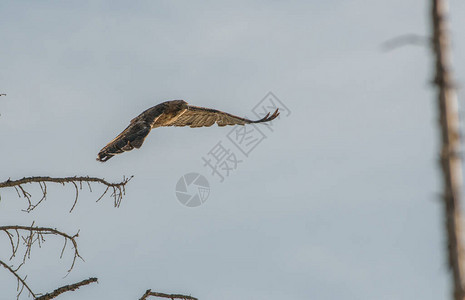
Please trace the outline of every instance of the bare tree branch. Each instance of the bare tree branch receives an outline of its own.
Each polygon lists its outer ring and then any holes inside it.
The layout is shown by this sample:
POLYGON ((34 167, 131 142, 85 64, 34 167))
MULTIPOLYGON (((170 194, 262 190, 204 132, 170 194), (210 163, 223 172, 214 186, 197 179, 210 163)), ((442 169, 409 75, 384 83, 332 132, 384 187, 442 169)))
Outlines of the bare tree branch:
POLYGON ((90 278, 74 284, 64 286, 56 289, 52 292, 46 294, 39 297, 35 298, 35 300, 49 300, 55 298, 61 294, 69 291, 73 291, 85 285, 95 282, 99 281, 98 280, 97 278, 90 278))
POLYGON ((90 278, 74 284, 68 285, 63 286, 54 290, 53 292, 49 293, 39 296, 35 294, 25 281, 27 276, 25 278, 21 278, 17 273, 17 270, 13 270, 11 266, 8 265, 4 262, 0 260, 0 264, 14 275, 18 282, 18 291, 17 298, 18 300, 24 288, 28 291, 30 295, 32 295, 35 300, 49 300, 57 297, 61 294, 70 291, 74 291, 82 286, 95 282, 99 280, 96 278, 90 278))
MULTIPOLYGON (((63 237, 65 241, 60 257, 62 258, 68 240, 72 243, 74 252, 73 262, 67 272, 71 272, 75 264, 76 259, 78 258, 82 259, 78 251, 76 239, 78 236, 79 232, 72 236, 53 228, 41 227, 35 227, 34 223, 30 226, 22 226, 18 225, 6 226, 0 226, 0 232, 4 232, 10 241, 11 251, 10 261, 18 253, 19 245, 21 241, 25 248, 21 264, 15 269, 4 262, 0 260, 0 264, 14 275, 18 283, 18 292, 17 297, 18 299, 25 288, 35 299, 37 296, 28 285, 26 282, 27 275, 23 278, 17 273, 18 271, 30 256, 33 245, 37 243, 40 248, 42 243, 45 241, 44 235, 55 235, 63 237)), ((83 285, 96 281, 93 277, 89 279, 76 284, 62 287, 47 295, 52 296, 52 298, 44 298, 40 297, 40 299, 51 299, 66 291, 74 290, 83 285)))
POLYGON ((0 265, 1 265, 12 273, 16 278, 18 282, 18 289, 17 300, 25 287, 28 291, 30 295, 31 295, 35 298, 36 296, 29 286, 27 284, 25 281, 27 275, 24 279, 20 277, 17 273, 17 270, 19 269, 14 270, 8 265, 4 262, 0 260, 0 265))
POLYGON ((405 46, 429 46, 432 42, 432 38, 426 36, 415 34, 406 34, 398 36, 397 36, 388 40, 384 42, 381 46, 384 51, 391 51, 398 48, 405 46))
POLYGON ((17 225, 9 226, 0 226, 0 232, 5 232, 9 238, 11 246, 12 252, 10 259, 16 256, 19 246, 20 240, 21 238, 26 249, 23 256, 23 264, 26 260, 26 258, 30 258, 32 247, 36 242, 40 246, 45 240, 43 235, 57 235, 63 237, 65 241, 64 246, 62 250, 60 258, 62 257, 67 244, 68 239, 72 243, 74 251, 74 255, 72 263, 68 270, 68 274, 72 270, 75 264, 76 259, 79 258, 83 260, 78 251, 76 239, 78 236, 79 232, 72 236, 58 230, 52 228, 42 227, 34 227, 33 224, 30 226, 21 226, 17 225), (16 242, 12 238, 16 236, 17 237, 16 242))
POLYGON ((28 202, 28 207, 24 211, 30 212, 35 208, 43 201, 47 198, 47 183, 59 183, 63 185, 68 184, 72 184, 75 189, 75 199, 71 208, 70 212, 73 210, 78 200, 79 192, 82 188, 82 184, 83 182, 87 184, 92 193, 91 183, 99 183, 106 186, 105 190, 97 200, 98 202, 109 190, 112 192, 110 196, 114 198, 114 206, 118 208, 124 195, 125 195, 125 185, 131 180, 133 176, 127 178, 123 177, 123 182, 111 183, 103 179, 94 177, 76 177, 78 176, 71 177, 55 178, 44 176, 38 177, 27 177, 17 180, 8 180, 0 183, 0 188, 14 187, 19 197, 25 198, 28 202), (32 195, 24 189, 23 185, 28 183, 38 183, 41 189, 42 195, 40 200, 36 203, 32 203, 32 195))
POLYGON ((453 77, 451 73, 450 40, 448 33, 448 25, 446 21, 448 10, 448 5, 446 0, 433 0, 431 10, 433 38, 433 52, 435 59, 435 71, 436 73, 434 83, 438 89, 438 104, 440 115, 440 119, 442 146, 440 160, 443 176, 444 193, 443 198, 445 217, 445 225, 447 233, 448 259, 453 281, 454 293, 454 299, 459 300, 465 299, 464 278, 464 271, 463 246, 461 224, 461 210, 460 206, 462 182, 462 174, 460 150, 460 137, 458 103, 453 77))
POLYGON ((145 293, 139 300, 144 300, 148 298, 150 296, 172 299, 172 300, 177 299, 194 300, 198 300, 197 298, 190 296, 183 295, 179 294, 167 294, 156 292, 152 292, 151 289, 148 289, 145 293))

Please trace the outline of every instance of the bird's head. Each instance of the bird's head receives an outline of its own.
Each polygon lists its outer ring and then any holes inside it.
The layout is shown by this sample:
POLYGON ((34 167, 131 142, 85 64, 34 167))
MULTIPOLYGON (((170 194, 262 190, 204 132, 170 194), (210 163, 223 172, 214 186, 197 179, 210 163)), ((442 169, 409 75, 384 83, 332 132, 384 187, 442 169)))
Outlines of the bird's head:
POLYGON ((171 102, 173 106, 174 107, 182 109, 187 108, 188 104, 186 101, 182 100, 175 100, 171 101, 171 102))

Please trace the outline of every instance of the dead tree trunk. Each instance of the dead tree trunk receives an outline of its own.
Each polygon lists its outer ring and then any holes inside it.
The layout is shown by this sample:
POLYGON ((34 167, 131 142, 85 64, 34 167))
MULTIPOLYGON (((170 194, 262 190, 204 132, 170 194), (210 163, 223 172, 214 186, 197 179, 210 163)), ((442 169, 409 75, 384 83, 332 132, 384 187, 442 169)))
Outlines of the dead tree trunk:
POLYGON ((435 59, 435 73, 434 83, 437 87, 438 91, 438 102, 440 117, 441 136, 442 144, 440 156, 440 161, 442 169, 444 190, 443 193, 443 198, 445 213, 445 223, 447 234, 447 245, 449 265, 453 281, 454 295, 455 300, 465 300, 465 293, 463 284, 464 280, 464 265, 462 243, 461 218, 460 202, 461 198, 462 176, 460 144, 459 114, 457 97, 451 72, 450 44, 449 31, 447 21, 448 5, 447 0, 432 0, 432 23, 433 35, 432 46, 435 59))

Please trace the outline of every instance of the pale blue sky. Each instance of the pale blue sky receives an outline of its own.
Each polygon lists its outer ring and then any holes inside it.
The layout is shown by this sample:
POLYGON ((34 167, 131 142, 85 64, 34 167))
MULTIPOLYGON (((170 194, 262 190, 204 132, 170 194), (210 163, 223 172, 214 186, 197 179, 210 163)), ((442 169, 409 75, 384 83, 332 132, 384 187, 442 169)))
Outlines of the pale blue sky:
MULTIPOLYGON (((49 186, 49 198, 31 214, 24 213, 25 201, 17 198, 15 190, 1 190, 0 223, 48 226, 72 233, 80 229, 79 246, 85 262, 79 261, 70 275, 63 279, 72 258, 69 254, 59 261, 62 241, 49 238, 42 249, 35 249, 31 259, 21 270, 35 291, 43 292, 96 275, 100 283, 63 296, 59 299, 138 299, 148 287, 159 292, 191 294, 202 299, 447 299, 449 293, 442 222, 437 156, 438 138, 435 93, 430 84, 432 74, 430 50, 419 47, 406 47, 385 54, 379 47, 388 38, 407 33, 428 34, 429 1, 351 1, 131 1, 21 1, 0 3, 0 92, 8 94, 0 99, 1 181, 35 175, 63 176, 82 175, 98 176, 114 181, 134 174, 120 208, 113 208, 110 197, 94 203, 102 189, 95 186, 93 194, 84 190, 74 211, 68 214, 74 195, 73 187, 49 186), (252 108, 271 90, 293 113, 275 122, 274 131, 264 140, 222 184, 210 176, 201 159, 219 141, 225 138, 231 128, 163 128, 152 131, 141 149, 115 157, 103 165, 95 160, 97 152, 143 110, 165 100, 183 99, 194 105, 210 107, 252 117, 252 108), (202 172, 211 184, 211 195, 205 204, 197 208, 185 208, 175 198, 175 184, 183 173, 202 172)), ((454 71, 459 82, 465 82, 465 3, 455 0, 451 1, 454 71)), ((17 282, 5 271, 0 271, 0 299, 13 299, 17 282)), ((8 258, 8 240, 0 236, 1 259, 8 258)))

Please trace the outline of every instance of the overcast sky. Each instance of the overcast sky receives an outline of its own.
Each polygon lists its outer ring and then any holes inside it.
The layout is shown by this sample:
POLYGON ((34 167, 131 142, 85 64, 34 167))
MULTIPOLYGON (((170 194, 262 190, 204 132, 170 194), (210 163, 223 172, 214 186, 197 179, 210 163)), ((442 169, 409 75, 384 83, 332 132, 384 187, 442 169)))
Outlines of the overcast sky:
MULTIPOLYGON (((64 279, 73 257, 70 247, 60 261, 61 239, 49 237, 41 249, 37 248, 20 272, 36 292, 48 292, 57 287, 93 276, 100 278, 98 283, 64 295, 59 299, 139 299, 147 288, 158 292, 190 294, 202 299, 445 299, 450 295, 442 221, 441 188, 438 165, 438 137, 435 93, 431 86, 432 66, 430 49, 416 46, 400 48, 392 52, 382 52, 380 45, 388 39, 405 33, 428 34, 429 1, 352 1, 20 1, 3 1, 0 5, 0 92, 8 95, 0 98, 1 181, 37 175, 56 176, 90 175, 116 182, 134 174, 120 208, 114 208, 110 196, 94 203, 104 188, 94 184, 92 194, 84 188, 73 212, 69 213, 75 195, 73 186, 48 185, 48 199, 30 214, 21 211, 28 204, 11 189, 1 190, 0 225, 35 225, 56 228, 71 234, 79 231, 78 245, 85 262, 78 261, 73 271, 64 279), (191 104, 223 110, 238 115, 256 119, 253 110, 270 91, 288 108, 273 125, 252 127, 260 142, 245 155, 231 141, 233 127, 189 128, 160 128, 151 132, 141 149, 119 155, 103 164, 95 160, 98 151, 126 127, 130 120, 144 110, 166 100, 183 99, 191 104), (205 203, 192 209, 183 205, 176 199, 175 186, 182 175, 193 172, 200 174, 209 182, 210 193, 205 203), (221 181, 204 163, 219 142, 241 162, 221 181)), ((451 0, 454 73, 459 83, 465 83, 465 6, 463 1, 451 0)), ((16 280, 5 270, 0 270, 0 299, 14 299, 16 280)), ((9 239, 0 235, 0 260, 9 259, 9 239)), ((28 185, 28 190, 40 199, 39 187, 28 185)))

